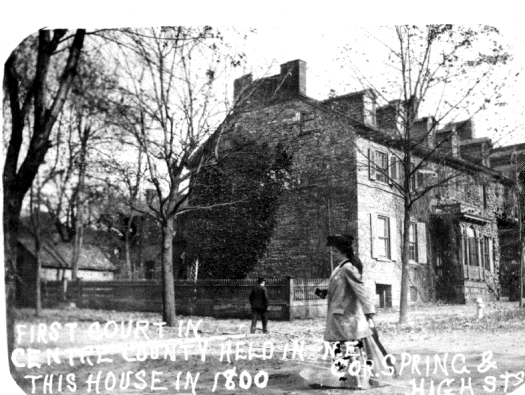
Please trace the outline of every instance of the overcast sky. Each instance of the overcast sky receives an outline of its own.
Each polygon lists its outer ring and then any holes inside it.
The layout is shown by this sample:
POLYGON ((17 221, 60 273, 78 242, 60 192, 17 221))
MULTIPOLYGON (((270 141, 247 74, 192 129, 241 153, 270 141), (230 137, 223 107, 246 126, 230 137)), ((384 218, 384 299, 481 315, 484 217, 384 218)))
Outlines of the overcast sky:
MULTIPOLYGON (((376 41, 365 37, 366 32, 376 33, 379 29, 373 25, 362 26, 334 24, 333 26, 327 25, 322 29, 309 29, 302 26, 257 26, 257 34, 250 35, 246 43, 246 49, 251 66, 260 65, 261 69, 255 71, 263 74, 266 67, 273 64, 272 75, 279 72, 279 64, 299 58, 307 62, 307 94, 317 99, 325 99, 332 87, 339 95, 362 89, 360 85, 355 79, 344 58, 349 56, 342 48, 348 45, 355 51, 350 56, 357 56, 361 59, 352 59, 371 75, 378 75, 385 70, 384 57, 386 52, 384 46, 376 41)), ((514 79, 505 87, 503 99, 508 103, 505 107, 490 107, 485 111, 477 113, 474 117, 476 124, 476 137, 491 137, 497 145, 506 145, 525 141, 525 133, 522 129, 524 110, 525 74, 521 73, 519 77, 514 79)), ((508 73, 514 74, 522 69, 525 62, 525 42, 522 28, 512 24, 494 23, 501 33, 501 43, 509 46, 514 59, 503 69, 494 75, 492 79, 501 79, 508 73)), ((469 114, 465 112, 462 117, 468 118, 469 114)), ((455 121, 462 120, 460 115, 455 121)), ((421 116, 430 115, 424 112, 421 116)))
MULTIPOLYGON (((43 26, 60 27, 98 27, 208 24, 226 26, 234 26, 240 30, 250 27, 255 27, 258 33, 250 34, 243 45, 249 61, 248 70, 238 70, 236 77, 251 71, 258 77, 279 72, 279 64, 296 59, 307 61, 307 94, 317 99, 325 99, 332 87, 340 95, 359 89, 348 70, 342 67, 341 48, 348 44, 371 57, 370 70, 380 72, 383 66, 374 61, 374 51, 369 50, 371 43, 361 39, 360 32, 373 29, 379 24, 448 22, 464 24, 487 23, 499 28, 505 41, 514 47, 511 69, 515 71, 525 64, 525 42, 519 14, 507 16, 509 8, 498 2, 500 11, 488 10, 479 2, 462 2, 463 7, 459 7, 453 2, 440 2, 440 9, 422 10, 420 2, 376 2, 370 6, 350 7, 350 2, 324 2, 314 7, 302 2, 252 2, 201 2, 197 5, 181 5, 174 2, 121 2, 108 8, 109 1, 96 1, 82 2, 80 7, 69 1, 48 1, 44 3, 21 1, 2 5, 1 29, 2 33, 1 46, 3 62, 14 46, 27 35, 43 26), (405 10, 419 10, 409 13, 405 10)), ((505 99, 509 104, 496 112, 492 109, 476 116, 476 137, 492 137, 498 145, 525 142, 525 134, 522 130, 525 86, 525 77, 522 73, 516 82, 505 90, 505 99), (493 135, 495 127, 499 129, 498 136, 493 135)))

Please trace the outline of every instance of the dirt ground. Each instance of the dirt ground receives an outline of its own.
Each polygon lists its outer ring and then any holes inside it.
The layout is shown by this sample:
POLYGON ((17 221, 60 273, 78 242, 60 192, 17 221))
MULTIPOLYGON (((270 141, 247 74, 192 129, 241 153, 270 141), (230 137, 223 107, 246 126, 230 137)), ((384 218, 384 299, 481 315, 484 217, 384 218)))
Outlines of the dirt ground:
MULTIPOLYGON (((270 334, 249 334, 249 321, 234 319, 229 320, 204 317, 179 317, 179 327, 164 329, 162 339, 159 334, 160 315, 77 309, 62 310, 46 310, 37 320, 31 310, 19 310, 20 342, 16 345, 25 352, 16 360, 21 363, 27 362, 27 348, 35 349, 33 361, 41 363, 41 367, 19 367, 20 384, 26 393, 125 394, 191 394, 237 394, 248 393, 263 394, 331 395, 355 392, 343 387, 333 387, 334 380, 330 370, 332 359, 324 356, 323 336, 324 319, 297 320, 290 322, 269 322, 270 334), (58 339, 49 332, 53 321, 61 324, 58 339), (68 349, 84 350, 83 360, 76 354, 69 363, 68 349), (65 328, 66 323, 76 324, 73 342, 65 328), (48 362, 45 349, 59 350, 48 362), (114 335, 118 324, 120 330, 132 328, 128 338, 124 332, 114 335), (94 321, 100 324, 100 331, 89 330, 94 321), (222 373, 227 371, 237 374, 227 379, 222 373), (230 363, 225 359, 231 343, 230 363), (138 331, 136 323, 141 320, 143 325, 138 331), (38 340, 38 324, 43 332, 38 340), (189 319, 192 323, 186 337, 189 319), (297 353, 293 355, 294 340, 297 353), (92 339, 100 334, 102 339, 92 339), (72 385, 72 373, 76 387, 72 385), (91 387, 87 384, 91 376, 91 387)), ((397 377, 375 377, 378 387, 356 392, 365 394, 502 394, 513 391, 522 385, 525 372, 525 311, 518 309, 517 303, 499 302, 486 306, 484 318, 476 319, 476 306, 429 306, 412 309, 408 325, 397 325, 398 313, 394 311, 380 311, 376 319, 381 341, 396 360, 397 377)))

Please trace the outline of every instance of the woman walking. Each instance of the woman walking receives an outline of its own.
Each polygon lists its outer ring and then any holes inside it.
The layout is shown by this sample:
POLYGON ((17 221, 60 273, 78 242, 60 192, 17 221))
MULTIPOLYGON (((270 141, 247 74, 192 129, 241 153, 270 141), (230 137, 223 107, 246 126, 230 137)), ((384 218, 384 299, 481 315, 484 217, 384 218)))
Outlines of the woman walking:
POLYGON ((373 318, 375 314, 375 304, 362 280, 363 270, 363 265, 353 250, 353 237, 349 235, 334 235, 327 238, 327 247, 332 247, 331 252, 335 262, 340 262, 330 277, 328 289, 328 303, 326 327, 324 340, 335 344, 335 354, 340 357, 333 363, 332 370, 339 370, 348 372, 348 368, 352 361, 352 355, 361 362, 362 368, 359 374, 341 374, 341 380, 357 381, 356 388, 369 388, 371 375, 376 376, 381 370, 385 370, 382 365, 383 355, 373 337, 375 329, 375 324, 373 318), (346 346, 354 347, 349 351, 346 346))

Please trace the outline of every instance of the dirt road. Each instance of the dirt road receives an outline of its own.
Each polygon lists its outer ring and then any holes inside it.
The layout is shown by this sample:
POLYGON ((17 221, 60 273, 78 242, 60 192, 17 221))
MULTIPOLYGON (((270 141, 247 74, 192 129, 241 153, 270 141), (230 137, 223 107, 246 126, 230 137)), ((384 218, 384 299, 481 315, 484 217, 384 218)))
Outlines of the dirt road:
MULTIPOLYGON (((354 392, 347 389, 326 387, 326 378, 332 377, 330 372, 331 358, 324 354, 322 335, 324 323, 321 319, 271 323, 272 332, 268 335, 247 333, 249 323, 241 320, 217 320, 207 317, 197 324, 200 317, 180 317, 187 323, 190 318, 194 325, 187 338, 184 330, 165 330, 162 339, 158 337, 158 326, 152 326, 122 339, 93 338, 109 322, 126 323, 146 320, 151 323, 161 321, 157 315, 133 315, 122 313, 72 310, 68 311, 46 311, 46 316, 38 321, 31 318, 30 313, 22 311, 18 323, 25 326, 19 347, 26 352, 29 347, 38 350, 40 367, 20 367, 19 372, 26 378, 21 382, 25 392, 38 394, 59 392, 80 394, 107 393, 146 394, 213 394, 329 394, 333 395, 354 392), (47 343, 31 341, 29 328, 46 322, 48 329, 54 320, 63 324, 74 322, 78 325, 75 340, 69 343, 62 338, 54 342, 50 335, 47 343), (100 321, 99 331, 89 333, 93 321, 100 321), (45 349, 57 350, 61 353, 47 355, 45 349), (72 353, 70 349, 83 350, 83 356, 72 353)), ((382 313, 377 319, 382 341, 395 359, 399 378, 380 377, 389 384, 379 383, 379 387, 358 392, 366 394, 501 394, 514 390, 522 383, 525 370, 525 313, 509 303, 499 303, 488 308, 487 317, 477 321, 472 306, 434 306, 411 312, 412 323, 402 326, 395 324, 396 313, 382 313)), ((20 355, 19 363, 28 362, 27 354, 20 355)))

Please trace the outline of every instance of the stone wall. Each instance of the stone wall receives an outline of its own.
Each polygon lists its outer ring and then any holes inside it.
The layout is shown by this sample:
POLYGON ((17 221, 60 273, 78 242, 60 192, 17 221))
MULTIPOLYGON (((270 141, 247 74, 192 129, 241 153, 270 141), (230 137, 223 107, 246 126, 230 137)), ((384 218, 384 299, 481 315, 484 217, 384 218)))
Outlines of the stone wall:
MULTIPOLYGON (((354 143, 355 133, 351 125, 343 119, 301 100, 293 100, 271 106, 255 109, 243 115, 234 129, 235 133, 241 133, 246 136, 256 136, 260 139, 275 144, 280 143, 293 157, 293 164, 291 172, 291 184, 281 200, 277 215, 277 224, 266 254, 258 263, 251 274, 255 276, 263 275, 273 277, 293 276, 300 277, 328 277, 331 272, 331 264, 328 250, 325 246, 326 236, 332 233, 356 232, 357 226, 357 195, 355 177, 354 143)), ((229 139, 227 133, 223 139, 229 139)))

